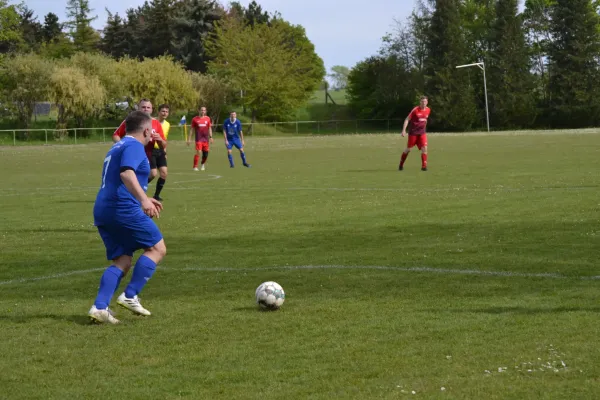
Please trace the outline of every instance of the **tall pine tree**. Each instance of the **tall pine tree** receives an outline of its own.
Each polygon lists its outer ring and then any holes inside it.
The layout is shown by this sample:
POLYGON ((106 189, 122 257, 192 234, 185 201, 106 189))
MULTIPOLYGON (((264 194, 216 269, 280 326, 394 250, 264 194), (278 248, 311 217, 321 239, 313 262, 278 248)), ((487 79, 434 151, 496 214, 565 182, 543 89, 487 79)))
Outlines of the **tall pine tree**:
POLYGON ((100 36, 91 26, 91 22, 95 20, 98 17, 89 17, 92 11, 89 6, 89 0, 68 0, 67 7, 67 16, 69 19, 66 24, 70 29, 70 35, 76 50, 86 52, 92 52, 97 50, 100 40, 100 36))
POLYGON ((59 19, 57 15, 53 13, 48 13, 44 18, 44 23, 42 27, 42 37, 45 42, 50 42, 58 40, 61 36, 62 32, 62 26, 59 22, 59 19))
POLYGON ((490 116, 492 126, 503 128, 530 127, 536 118, 536 110, 533 94, 533 81, 530 69, 530 60, 521 18, 518 14, 518 0, 496 0, 496 17, 492 26, 490 38, 491 46, 488 60, 489 72, 489 80, 490 116))
POLYGON ((469 74, 463 70, 455 70, 457 65, 464 64, 471 61, 466 59, 467 52, 460 11, 460 0, 437 0, 432 16, 429 30, 428 51, 426 62, 426 86, 433 111, 431 120, 433 129, 454 131, 470 129, 475 123, 477 112, 474 100, 473 90, 469 82, 469 74))
POLYGON ((600 78, 598 68, 598 61, 600 57, 600 42, 599 17, 591 0, 557 0, 551 10, 551 32, 554 40, 550 43, 548 52, 549 60, 549 101, 551 120, 552 125, 556 127, 567 126, 576 127, 591 126, 599 122, 598 118, 600 111, 599 86, 600 78))
POLYGON ((131 44, 128 39, 127 28, 124 20, 120 17, 118 13, 114 14, 107 10, 108 16, 107 24, 104 29, 104 34, 101 41, 101 48, 103 52, 117 59, 130 54, 130 48, 131 44))

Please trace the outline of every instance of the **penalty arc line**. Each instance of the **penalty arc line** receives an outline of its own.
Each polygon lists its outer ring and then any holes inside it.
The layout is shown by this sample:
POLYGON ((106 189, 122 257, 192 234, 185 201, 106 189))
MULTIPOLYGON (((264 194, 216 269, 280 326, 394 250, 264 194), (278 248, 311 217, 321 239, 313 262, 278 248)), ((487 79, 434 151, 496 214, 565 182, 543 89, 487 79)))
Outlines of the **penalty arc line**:
MULTIPOLYGON (((600 280, 600 275, 594 276, 569 276, 556 273, 526 273, 507 271, 491 271, 467 269, 450 269, 426 267, 404 267, 382 266, 354 266, 332 265, 304 265, 300 266, 281 266, 250 268, 199 267, 189 267, 173 268, 166 266, 158 266, 159 271, 188 272, 254 272, 269 271, 320 270, 372 270, 395 271, 405 273, 427 273, 445 275, 465 275, 491 277, 518 278, 534 278, 565 279, 588 281, 593 281, 600 280)), ((75 275, 79 275, 106 270, 104 267, 76 271, 72 271, 39 277, 25 278, 4 281, 0 281, 0 286, 41 281, 61 278, 75 275)))

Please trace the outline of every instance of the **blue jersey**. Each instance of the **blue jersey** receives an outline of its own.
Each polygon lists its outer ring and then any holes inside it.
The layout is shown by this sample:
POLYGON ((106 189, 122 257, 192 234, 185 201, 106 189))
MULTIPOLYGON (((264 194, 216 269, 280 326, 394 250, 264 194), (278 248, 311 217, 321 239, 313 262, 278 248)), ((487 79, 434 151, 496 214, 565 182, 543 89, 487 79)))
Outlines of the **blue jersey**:
POLYGON ((98 193, 94 207, 94 219, 96 225, 111 222, 119 218, 138 215, 142 212, 140 203, 125 186, 120 176, 122 168, 131 168, 135 173, 141 187, 146 191, 148 182, 150 167, 143 144, 134 138, 126 135, 122 140, 114 144, 108 152, 103 164, 100 189, 98 193))
POLYGON ((238 119, 237 118, 235 122, 232 122, 230 118, 229 118, 225 120, 224 125, 224 133, 225 131, 228 138, 236 138, 240 137, 240 133, 242 130, 242 125, 240 120, 238 119))

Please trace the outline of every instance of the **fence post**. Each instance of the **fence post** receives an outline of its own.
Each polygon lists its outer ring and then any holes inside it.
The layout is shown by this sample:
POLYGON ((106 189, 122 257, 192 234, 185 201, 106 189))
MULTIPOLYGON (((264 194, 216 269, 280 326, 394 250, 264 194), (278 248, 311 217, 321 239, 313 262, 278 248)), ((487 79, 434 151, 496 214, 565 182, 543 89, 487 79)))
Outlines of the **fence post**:
POLYGON ((105 128, 102 128, 103 142, 104 144, 106 141, 105 132, 105 128))
POLYGON ((357 135, 358 131, 358 120, 355 120, 355 132, 357 135))
POLYGON ((16 131, 13 130, 13 145, 17 146, 16 145, 16 131))
POLYGON ((299 132, 298 127, 298 121, 296 121, 296 134, 300 133, 299 132))
POLYGON ((336 135, 338 132, 338 122, 336 119, 335 123, 336 135))
POLYGON ((320 121, 317 121, 317 133, 320 134, 320 121))
POLYGON ((77 144, 77 128, 74 129, 74 134, 75 144, 77 144))
POLYGON ((48 134, 47 129, 43 130, 45 131, 45 143, 48 144, 48 134))

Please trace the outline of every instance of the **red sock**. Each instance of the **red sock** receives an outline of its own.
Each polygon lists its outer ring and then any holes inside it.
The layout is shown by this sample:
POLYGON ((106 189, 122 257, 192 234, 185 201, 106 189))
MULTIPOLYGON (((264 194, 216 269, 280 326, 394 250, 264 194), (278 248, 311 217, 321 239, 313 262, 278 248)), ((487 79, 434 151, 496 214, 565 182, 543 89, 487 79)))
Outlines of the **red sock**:
POLYGON ((404 164, 408 156, 408 153, 404 153, 404 151, 401 156, 400 166, 403 167, 404 164))
POLYGON ((194 166, 192 167, 197 168, 199 159, 199 155, 195 155, 194 158, 194 164, 193 164, 194 166))
POLYGON ((422 168, 426 168, 427 166, 427 154, 422 153, 421 156, 422 164, 422 168))

